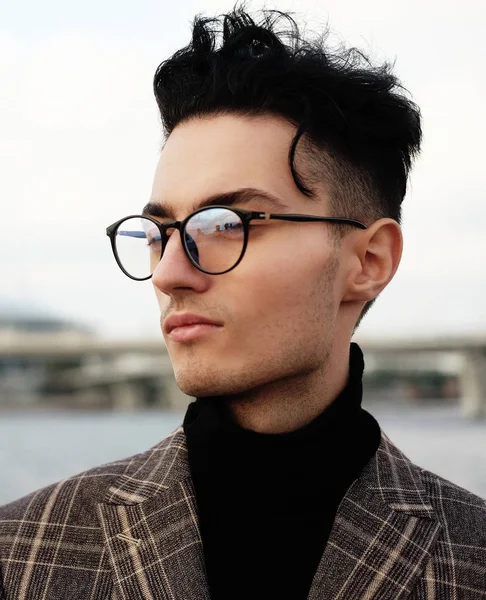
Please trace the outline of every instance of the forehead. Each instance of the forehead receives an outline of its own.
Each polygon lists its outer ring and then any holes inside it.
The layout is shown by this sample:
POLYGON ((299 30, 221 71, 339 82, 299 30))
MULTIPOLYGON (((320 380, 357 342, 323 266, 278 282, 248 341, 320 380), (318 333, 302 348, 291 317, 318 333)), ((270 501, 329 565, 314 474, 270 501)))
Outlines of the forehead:
POLYGON ((177 126, 169 137, 162 151, 156 171, 151 200, 171 206, 175 213, 186 213, 203 198, 241 188, 258 188, 278 197, 290 206, 296 206, 306 198, 296 188, 288 164, 288 152, 296 129, 280 118, 271 116, 257 117, 247 117, 236 115, 224 115, 192 119, 177 126))

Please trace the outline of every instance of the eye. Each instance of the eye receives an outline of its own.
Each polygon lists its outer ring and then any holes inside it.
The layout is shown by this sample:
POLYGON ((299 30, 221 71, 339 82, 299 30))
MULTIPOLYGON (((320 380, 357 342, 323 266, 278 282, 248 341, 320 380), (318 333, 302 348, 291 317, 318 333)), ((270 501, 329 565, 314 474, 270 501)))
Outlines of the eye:
POLYGON ((147 245, 153 253, 160 253, 161 249, 161 237, 160 235, 158 236, 151 236, 147 237, 147 245))
POLYGON ((229 231, 240 230, 243 228, 243 224, 240 222, 230 222, 232 223, 227 223, 223 225, 223 229, 229 231))
POLYGON ((243 229, 243 223, 236 221, 228 222, 216 224, 212 233, 215 234, 221 234, 230 235, 233 233, 240 233, 243 229))

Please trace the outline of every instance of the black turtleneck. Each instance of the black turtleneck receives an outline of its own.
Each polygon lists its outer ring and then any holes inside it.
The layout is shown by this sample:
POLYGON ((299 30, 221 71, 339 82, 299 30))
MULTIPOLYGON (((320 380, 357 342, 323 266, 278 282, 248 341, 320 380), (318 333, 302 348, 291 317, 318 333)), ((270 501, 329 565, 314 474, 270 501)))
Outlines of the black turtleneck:
POLYGON ((345 389, 314 421, 299 430, 282 434, 262 434, 241 428, 230 417, 221 398, 198 399, 189 406, 184 422, 189 454, 189 462, 195 489, 209 585, 212 600, 306 599, 318 564, 328 539, 339 504, 351 484, 376 452, 380 441, 380 428, 374 418, 361 408, 362 392, 363 356, 357 344, 351 344, 349 377, 345 389))

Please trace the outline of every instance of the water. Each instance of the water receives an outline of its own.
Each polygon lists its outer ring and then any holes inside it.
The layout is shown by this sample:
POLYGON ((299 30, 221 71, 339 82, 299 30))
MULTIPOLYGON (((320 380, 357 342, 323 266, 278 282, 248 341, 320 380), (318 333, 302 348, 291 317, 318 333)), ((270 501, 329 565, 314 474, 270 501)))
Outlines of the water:
MULTIPOLYGON (((59 413, 36 414, 3 414, 0 418, 0 504, 13 500, 43 486, 91 467, 145 450, 167 435, 181 423, 182 415, 164 412, 120 413, 59 413)), ((457 407, 404 406, 378 404, 367 407, 376 417, 385 432, 414 462, 486 498, 486 422, 469 422, 461 419, 457 407)))

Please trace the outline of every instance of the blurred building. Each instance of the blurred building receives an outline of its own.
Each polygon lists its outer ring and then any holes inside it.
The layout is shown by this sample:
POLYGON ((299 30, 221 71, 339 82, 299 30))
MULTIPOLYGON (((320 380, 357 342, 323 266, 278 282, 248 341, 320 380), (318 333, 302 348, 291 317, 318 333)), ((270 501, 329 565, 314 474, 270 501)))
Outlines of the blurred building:
MULTIPOLYGON (((40 341, 44 338, 55 336, 62 340, 80 341, 94 336, 93 332, 84 325, 56 317, 47 311, 30 305, 24 301, 13 301, 0 298, 0 344, 8 349, 9 346, 24 340, 36 340, 40 341)), ((52 365, 40 357, 30 356, 25 357, 9 356, 8 351, 0 356, 0 408, 13 406, 18 407, 35 404, 52 377, 52 365)))

